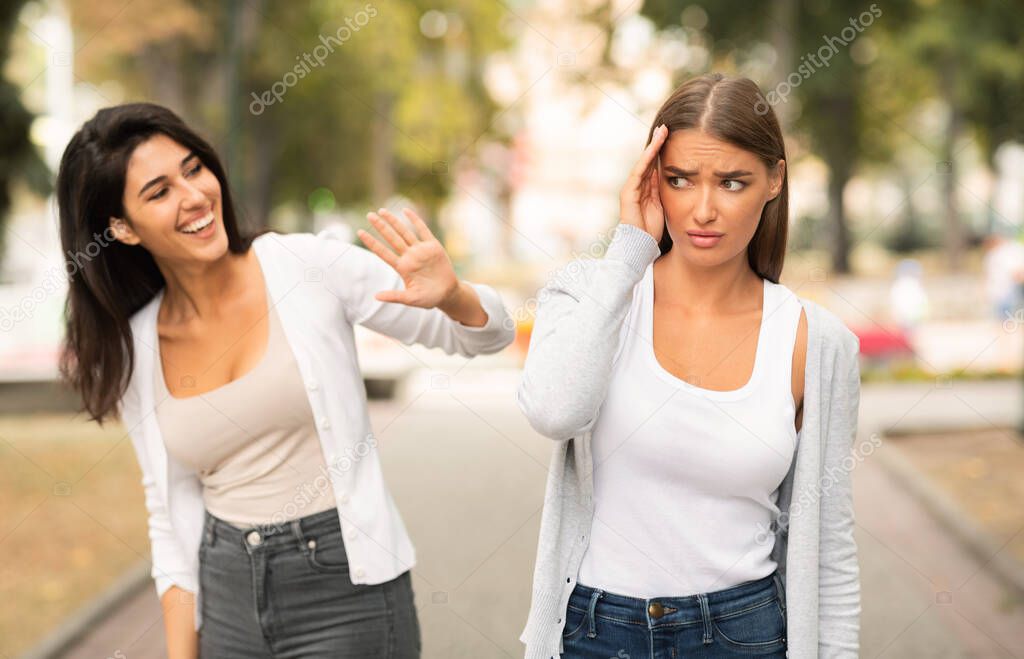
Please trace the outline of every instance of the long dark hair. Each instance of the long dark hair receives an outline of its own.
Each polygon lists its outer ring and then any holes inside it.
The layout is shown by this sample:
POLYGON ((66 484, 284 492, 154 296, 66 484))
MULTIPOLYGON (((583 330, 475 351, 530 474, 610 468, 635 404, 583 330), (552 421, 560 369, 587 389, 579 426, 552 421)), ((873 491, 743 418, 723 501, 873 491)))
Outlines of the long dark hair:
MULTIPOLYGON (((757 155, 771 171, 785 156, 784 140, 776 115, 756 84, 748 78, 730 78, 718 73, 692 78, 676 89, 659 110, 651 126, 647 144, 653 137, 654 129, 664 123, 670 131, 696 129, 757 155)), ((788 173, 786 171, 779 195, 765 204, 758 226, 748 246, 747 255, 750 268, 761 277, 777 284, 783 268, 788 232, 788 173)), ((671 249, 672 241, 666 227, 659 245, 662 255, 671 249)), ((653 162, 647 173, 656 166, 653 162)))
POLYGON ((151 254, 141 246, 129 246, 114 239, 109 227, 110 217, 125 218, 123 200, 127 165, 135 147, 158 134, 165 135, 195 154, 220 182, 223 220, 231 253, 246 254, 255 235, 240 232, 225 171, 214 149, 168 108, 148 103, 132 103, 102 109, 74 135, 63 154, 56 181, 61 240, 70 285, 65 309, 65 343, 60 360, 60 371, 64 381, 80 393, 84 409, 97 423, 118 412, 117 405, 127 388, 135 364, 130 317, 154 297, 166 283, 151 254))

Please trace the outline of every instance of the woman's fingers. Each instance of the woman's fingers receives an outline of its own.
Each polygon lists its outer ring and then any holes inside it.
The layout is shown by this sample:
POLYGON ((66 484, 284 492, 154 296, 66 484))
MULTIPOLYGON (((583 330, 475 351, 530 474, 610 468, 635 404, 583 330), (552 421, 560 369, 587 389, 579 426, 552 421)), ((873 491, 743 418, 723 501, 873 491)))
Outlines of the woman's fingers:
POLYGON ((404 241, 408 245, 416 244, 419 240, 408 227, 405 223, 387 209, 382 207, 377 213, 385 218, 390 225, 404 241))
POLYGON ((375 294, 375 298, 380 301, 384 302, 405 304, 409 304, 411 301, 407 291, 401 290, 387 290, 385 291, 381 291, 375 294))
POLYGON ((641 183, 645 172, 662 147, 669 132, 664 123, 655 130, 650 143, 646 148, 631 173, 631 178, 637 186, 641 183))
POLYGON ((365 230, 359 229, 357 235, 367 247, 371 251, 393 268, 397 269, 398 258, 395 253, 390 250, 365 230))
POLYGON ((661 212, 661 208, 659 185, 660 174, 658 169, 656 166, 651 172, 648 180, 650 201, 654 208, 661 212))
POLYGON ((396 252, 400 255, 404 253, 409 245, 395 230, 389 222, 376 213, 371 212, 366 215, 372 226, 377 230, 396 252))
POLYGON ((428 225, 411 209, 406 208, 402 210, 404 214, 412 223, 420 239, 425 241, 435 239, 428 225))

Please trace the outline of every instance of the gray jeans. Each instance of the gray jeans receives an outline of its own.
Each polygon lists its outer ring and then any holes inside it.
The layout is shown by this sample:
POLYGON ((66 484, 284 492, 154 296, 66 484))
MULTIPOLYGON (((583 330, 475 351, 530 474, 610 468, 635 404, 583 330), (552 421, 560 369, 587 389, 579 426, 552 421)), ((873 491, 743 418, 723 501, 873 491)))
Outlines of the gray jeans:
POLYGON ((240 529, 206 512, 203 538, 199 552, 203 623, 198 635, 201 659, 316 657, 347 658, 415 659, 420 656, 421 640, 409 571, 382 585, 358 585, 351 582, 337 511, 331 509, 280 525, 240 529))

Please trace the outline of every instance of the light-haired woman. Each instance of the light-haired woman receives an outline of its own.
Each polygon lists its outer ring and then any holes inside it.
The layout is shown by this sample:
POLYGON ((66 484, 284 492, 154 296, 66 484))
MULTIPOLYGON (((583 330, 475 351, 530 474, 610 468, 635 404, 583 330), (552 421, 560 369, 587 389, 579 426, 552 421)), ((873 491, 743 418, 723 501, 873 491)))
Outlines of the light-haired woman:
POLYGON ((847 457, 855 436, 859 394, 858 340, 834 315, 779 283, 786 247, 788 209, 785 146, 776 117, 753 81, 713 74, 686 81, 664 104, 654 120, 647 147, 620 194, 620 223, 603 258, 572 262, 543 290, 517 399, 536 431, 556 441, 545 499, 529 617, 521 638, 529 659, 561 656, 644 659, 679 657, 856 657, 858 652, 859 582, 847 457))

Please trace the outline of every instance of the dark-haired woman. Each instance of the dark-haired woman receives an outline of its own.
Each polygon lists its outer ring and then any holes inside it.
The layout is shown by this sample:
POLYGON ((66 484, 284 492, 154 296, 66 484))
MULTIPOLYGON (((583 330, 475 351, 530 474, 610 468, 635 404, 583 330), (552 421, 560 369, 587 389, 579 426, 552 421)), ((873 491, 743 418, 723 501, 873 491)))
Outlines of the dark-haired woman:
POLYGON ((149 104, 130 104, 102 110, 73 137, 63 156, 57 181, 63 249, 91 255, 70 279, 64 375, 81 393, 86 411, 98 421, 119 415, 130 433, 143 474, 156 586, 163 607, 169 657, 419 657, 420 637, 409 572, 415 562, 414 550, 382 476, 376 441, 371 430, 353 336, 356 322, 409 344, 415 342, 468 356, 498 351, 513 339, 501 300, 490 287, 459 281, 443 248, 420 218, 407 210, 413 229, 383 209, 369 218, 387 244, 362 231, 359 236, 375 254, 326 234, 242 234, 238 224, 224 171, 213 149, 168 109, 149 104))
POLYGON ((667 100, 655 118, 647 147, 620 194, 620 223, 603 259, 574 261, 543 291, 517 400, 535 429, 556 443, 541 527, 530 615, 521 638, 528 658, 573 657, 656 659, 675 657, 857 657, 859 590, 848 455, 855 435, 859 397, 858 340, 834 315, 779 283, 788 230, 785 146, 776 118, 752 81, 709 75, 688 81, 667 100))

